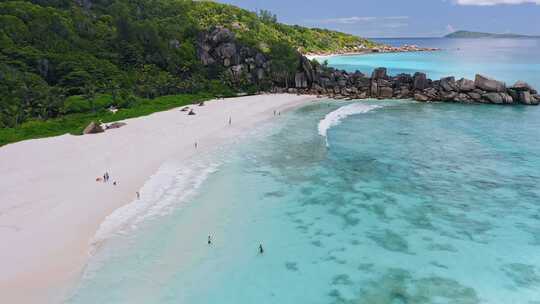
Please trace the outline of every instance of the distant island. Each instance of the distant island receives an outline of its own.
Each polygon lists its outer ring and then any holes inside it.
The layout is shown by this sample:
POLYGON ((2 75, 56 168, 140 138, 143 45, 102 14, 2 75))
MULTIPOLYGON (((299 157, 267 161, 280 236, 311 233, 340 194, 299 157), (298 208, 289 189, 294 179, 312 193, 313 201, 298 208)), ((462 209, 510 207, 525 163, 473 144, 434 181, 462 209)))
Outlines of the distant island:
POLYGON ((481 32, 467 31, 460 30, 446 35, 443 37, 448 38, 540 38, 540 36, 522 35, 521 34, 507 33, 502 34, 490 33, 481 32))

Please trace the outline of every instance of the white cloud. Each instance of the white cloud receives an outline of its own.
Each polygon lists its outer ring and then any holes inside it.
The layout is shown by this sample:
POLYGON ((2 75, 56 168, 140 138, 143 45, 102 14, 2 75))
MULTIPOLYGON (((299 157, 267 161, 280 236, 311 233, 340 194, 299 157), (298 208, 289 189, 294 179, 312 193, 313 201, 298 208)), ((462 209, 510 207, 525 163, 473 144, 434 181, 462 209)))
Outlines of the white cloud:
POLYGON ((359 17, 355 16, 355 17, 332 18, 319 20, 320 23, 325 23, 344 24, 354 24, 359 23, 372 21, 376 20, 376 17, 359 17))
POLYGON ((513 4, 535 4, 540 5, 540 0, 455 0, 455 3, 459 5, 481 6, 488 6, 504 4, 512 5, 513 4))
POLYGON ((390 28, 394 29, 407 27, 408 25, 408 23, 398 22, 392 23, 394 22, 389 22, 391 23, 385 23, 381 24, 381 27, 390 28))
POLYGON ((381 17, 381 19, 388 20, 408 20, 409 18, 409 16, 388 16, 386 17, 381 17))
POLYGON ((390 16, 382 17, 360 16, 352 16, 354 17, 331 18, 327 19, 313 20, 306 20, 309 22, 327 24, 354 24, 367 23, 371 23, 379 21, 400 21, 399 24, 406 24, 405 21, 410 18, 407 16, 390 16))

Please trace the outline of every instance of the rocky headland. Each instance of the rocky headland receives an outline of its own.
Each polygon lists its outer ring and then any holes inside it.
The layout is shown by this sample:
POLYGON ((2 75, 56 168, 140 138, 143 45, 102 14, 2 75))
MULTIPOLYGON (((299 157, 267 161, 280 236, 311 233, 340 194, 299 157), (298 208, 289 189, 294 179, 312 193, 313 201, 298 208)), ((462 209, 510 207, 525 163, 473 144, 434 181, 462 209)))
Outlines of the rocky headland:
POLYGON ((318 95, 338 99, 364 99, 368 98, 389 99, 412 99, 422 102, 443 102, 476 103, 508 105, 539 105, 540 97, 537 90, 521 80, 509 87, 503 82, 479 74, 472 80, 463 78, 457 79, 452 76, 435 80, 429 79, 425 73, 419 72, 412 74, 399 74, 394 76, 388 75, 387 69, 383 67, 375 69, 370 76, 358 71, 352 73, 342 70, 335 69, 310 60, 304 55, 298 54, 299 62, 295 73, 276 73, 271 71, 271 62, 266 55, 256 49, 245 46, 236 40, 234 34, 226 28, 217 28, 199 37, 198 56, 204 65, 215 65, 225 69, 233 83, 247 82, 260 86, 265 86, 273 93, 290 93, 318 95))

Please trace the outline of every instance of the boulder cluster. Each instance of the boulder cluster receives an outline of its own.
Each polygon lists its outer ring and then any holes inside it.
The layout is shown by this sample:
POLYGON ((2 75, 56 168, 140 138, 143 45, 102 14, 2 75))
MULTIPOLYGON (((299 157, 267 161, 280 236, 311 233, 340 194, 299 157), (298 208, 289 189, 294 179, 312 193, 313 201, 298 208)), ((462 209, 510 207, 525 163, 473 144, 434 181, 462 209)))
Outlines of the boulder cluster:
MULTIPOLYGON (((376 68, 369 77, 360 72, 350 73, 332 69, 308 68, 297 73, 295 83, 297 92, 321 95, 339 99, 343 98, 358 99, 370 98, 389 99, 395 98, 400 99, 410 98, 422 102, 438 101, 443 102, 536 105, 540 104, 540 96, 536 90, 526 83, 521 81, 516 82, 513 86, 507 87, 505 83, 477 74, 474 81, 463 78, 457 80, 453 77, 445 77, 438 80, 428 79, 425 73, 418 72, 413 75, 407 74, 399 74, 395 76, 388 76, 386 68, 376 68)), ((304 60, 303 66, 310 65, 310 61, 304 60)))
POLYGON ((242 45, 235 38, 234 34, 226 28, 218 27, 200 37, 198 51, 199 58, 204 65, 218 65, 224 68, 229 74, 233 83, 243 81, 254 84, 268 83, 272 86, 271 91, 275 93, 286 92, 290 93, 320 95, 338 99, 363 99, 367 98, 390 99, 414 99, 421 102, 431 102, 435 101, 469 103, 510 104, 536 105, 540 104, 540 96, 537 91, 525 82, 519 81, 508 88, 504 82, 495 80, 479 74, 472 80, 462 78, 458 80, 453 77, 445 77, 439 80, 430 80, 425 73, 388 75, 386 67, 376 68, 371 75, 366 75, 358 71, 351 73, 326 66, 311 61, 306 57, 299 54, 300 59, 296 74, 290 76, 295 80, 285 85, 271 70, 271 63, 266 56, 257 49, 242 45))
POLYGON ((218 27, 213 30, 200 36, 198 43, 198 56, 204 66, 218 65, 223 67, 227 70, 232 82, 237 83, 244 81, 251 83, 258 84, 269 78, 270 66, 266 56, 261 52, 254 48, 243 45, 237 41, 233 32, 223 27, 218 27))

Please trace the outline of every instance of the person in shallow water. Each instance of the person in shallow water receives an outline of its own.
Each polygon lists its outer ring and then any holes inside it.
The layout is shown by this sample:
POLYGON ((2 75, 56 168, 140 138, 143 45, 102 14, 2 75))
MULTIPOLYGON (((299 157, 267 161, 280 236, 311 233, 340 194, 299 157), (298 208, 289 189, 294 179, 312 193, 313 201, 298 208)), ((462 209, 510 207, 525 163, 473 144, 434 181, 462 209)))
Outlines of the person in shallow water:
POLYGON ((212 243, 212 239, 210 235, 208 237, 208 245, 211 245, 212 243))
POLYGON ((259 246, 259 254, 263 254, 264 252, 264 250, 261 243, 259 246))

